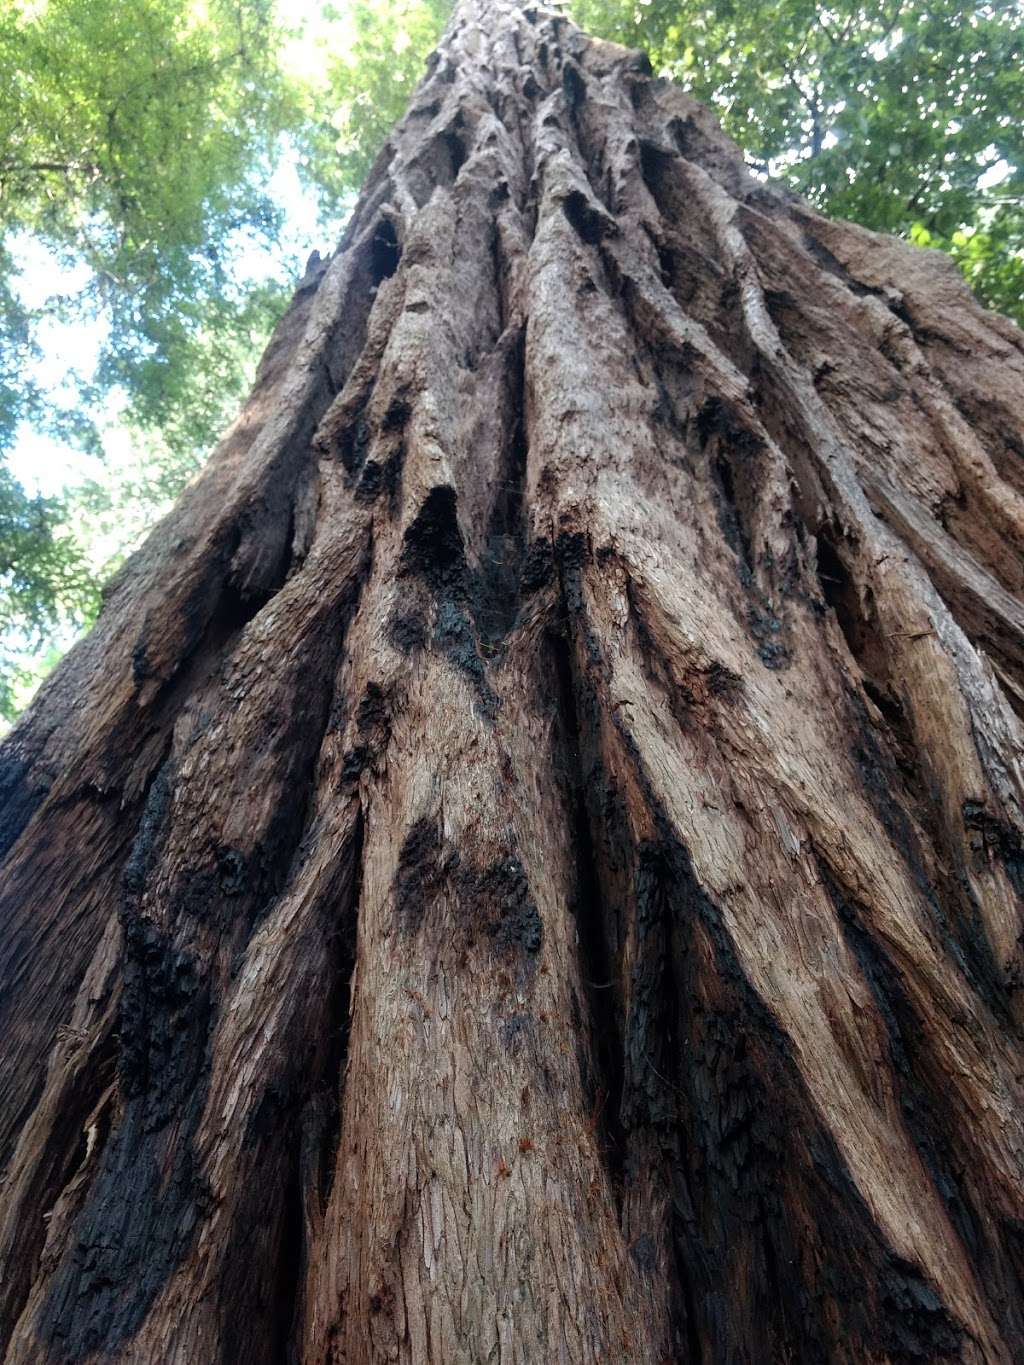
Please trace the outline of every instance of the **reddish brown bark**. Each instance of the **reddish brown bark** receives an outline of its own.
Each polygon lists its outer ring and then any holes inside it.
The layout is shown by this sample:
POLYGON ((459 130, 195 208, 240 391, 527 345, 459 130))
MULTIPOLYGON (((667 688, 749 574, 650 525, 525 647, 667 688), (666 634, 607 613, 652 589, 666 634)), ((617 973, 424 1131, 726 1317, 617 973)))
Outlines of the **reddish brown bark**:
POLYGON ((946 258, 824 218, 748 172, 709 114, 629 52, 587 39, 551 11, 463 0, 409 112, 377 162, 337 254, 310 269, 270 348, 249 404, 198 480, 111 586, 103 614, 4 746, 0 1111, 5 1362, 541 1362, 1013 1361, 1022 1355, 1021 1004, 1024 344, 1013 325, 978 308, 946 258))

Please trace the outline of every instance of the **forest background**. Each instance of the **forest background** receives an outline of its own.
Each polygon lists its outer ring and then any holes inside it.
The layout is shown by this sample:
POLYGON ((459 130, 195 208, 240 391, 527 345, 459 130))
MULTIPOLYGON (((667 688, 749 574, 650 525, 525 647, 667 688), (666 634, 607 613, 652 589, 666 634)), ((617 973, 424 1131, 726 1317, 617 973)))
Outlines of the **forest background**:
MULTIPOLYGON (((101 586, 196 471, 248 388, 261 350, 312 249, 331 250, 373 158, 401 113, 450 11, 448 0, 356 0, 335 6, 304 0, 8 0, 0 10, 0 716, 8 722, 101 606, 101 586)), ((712 106, 756 173, 783 181, 824 211, 952 254, 983 302, 1024 323, 1024 9, 1018 2, 975 6, 951 0, 890 0, 822 6, 802 0, 572 0, 568 12, 591 33, 648 50, 656 73, 675 79, 712 106)))

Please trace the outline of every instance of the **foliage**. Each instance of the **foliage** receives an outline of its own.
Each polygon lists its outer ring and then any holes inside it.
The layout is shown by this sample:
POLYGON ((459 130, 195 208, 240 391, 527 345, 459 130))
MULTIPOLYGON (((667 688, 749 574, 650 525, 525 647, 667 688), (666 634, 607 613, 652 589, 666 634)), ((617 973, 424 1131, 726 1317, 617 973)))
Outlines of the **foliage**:
MULTIPOLYGON (((141 411, 182 407, 183 395, 172 396, 164 379, 182 370, 181 355, 201 332, 237 325, 226 295, 253 234, 274 240, 281 213, 271 205, 260 181, 292 106, 278 69, 269 0, 209 0, 208 5, 176 0, 59 0, 30 4, 21 1, 0 14, 0 69, 11 76, 0 87, 0 229, 8 241, 19 232, 42 242, 62 266, 87 265, 86 287, 57 305, 66 316, 101 315, 107 331, 98 379, 107 387, 115 380, 141 411)), ((0 442, 11 440, 11 417, 19 416, 18 401, 6 407, 0 442)))
POLYGON ((326 209, 336 211, 362 182, 391 129, 404 112, 410 96, 422 74, 425 58, 435 45, 452 7, 451 0, 355 0, 340 10, 329 6, 325 12, 327 26, 321 37, 319 75, 307 83, 304 94, 306 121, 297 141, 304 154, 307 173, 317 186, 326 209))
POLYGON ((60 500, 28 496, 7 470, 0 466, 0 715, 9 716, 17 707, 33 654, 48 647, 54 625, 80 615, 91 616, 98 607, 98 583, 80 548, 66 532, 66 509, 60 500))
POLYGON ((680 80, 699 98, 713 106, 754 165, 783 179, 831 215, 952 251, 983 300, 1024 322, 1024 136, 1018 112, 1024 103, 1024 12, 1018 3, 966 4, 959 0, 833 0, 827 7, 804 0, 722 0, 710 5, 691 0, 574 0, 574 16, 592 31, 650 51, 656 70, 680 80))
POLYGON ((157 434, 164 449, 162 490, 172 495, 223 431, 233 406, 251 380, 252 363, 282 311, 290 291, 276 279, 243 286, 228 278, 217 292, 193 309, 186 300, 155 313, 144 324, 151 347, 146 353, 125 355, 113 349, 103 356, 97 378, 103 388, 118 385, 132 392, 131 421, 142 433, 157 434))

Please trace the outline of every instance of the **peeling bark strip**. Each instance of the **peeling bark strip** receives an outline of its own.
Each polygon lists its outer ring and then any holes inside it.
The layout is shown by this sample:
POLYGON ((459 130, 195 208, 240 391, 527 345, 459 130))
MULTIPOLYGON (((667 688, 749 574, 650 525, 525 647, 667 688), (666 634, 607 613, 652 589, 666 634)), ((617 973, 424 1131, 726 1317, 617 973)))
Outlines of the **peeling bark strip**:
POLYGON ((1024 637, 1024 342, 1010 323, 979 310, 946 258, 822 218, 788 194, 752 179, 708 113, 627 51, 586 39, 558 13, 491 0, 463 0, 406 117, 382 151, 336 255, 311 267, 271 344, 250 401, 197 482, 112 584, 97 629, 73 651, 1 751, 0 1357, 9 1365, 430 1362, 1012 1362, 1024 1358, 1024 1137, 1021 1105, 1024 637))

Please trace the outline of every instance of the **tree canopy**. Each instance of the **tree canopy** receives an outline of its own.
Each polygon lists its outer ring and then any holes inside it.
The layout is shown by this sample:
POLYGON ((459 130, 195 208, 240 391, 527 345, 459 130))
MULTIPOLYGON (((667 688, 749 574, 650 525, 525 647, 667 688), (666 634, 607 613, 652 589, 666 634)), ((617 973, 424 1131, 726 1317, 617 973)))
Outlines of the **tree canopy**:
MULTIPOLYGON (((128 426, 138 456, 108 484, 42 498, 0 467, 0 711, 10 715, 18 706, 17 671, 50 651, 53 628, 86 622, 97 608, 100 567, 91 542, 97 507, 111 525, 139 526, 190 476, 248 384, 255 360, 299 266, 287 237, 287 205, 274 190, 274 172, 287 164, 316 204, 324 234, 336 225, 412 89, 450 9, 449 0, 365 0, 310 7, 303 16, 264 0, 14 0, 0 21, 0 462, 28 426, 87 449, 102 450, 104 422, 128 426), (101 340, 89 365, 69 354, 58 392, 37 379, 46 318, 93 319, 101 340), (73 277, 77 285, 31 307, 23 287, 25 244, 44 249, 61 283, 73 277)), ((713 107, 756 169, 786 182, 828 213, 952 252, 984 303, 1024 320, 1024 176, 1019 111, 1024 93, 1021 10, 1017 4, 965 5, 952 0, 888 0, 865 4, 768 0, 573 0, 572 16, 592 33, 648 49, 655 71, 678 80, 713 107)))

